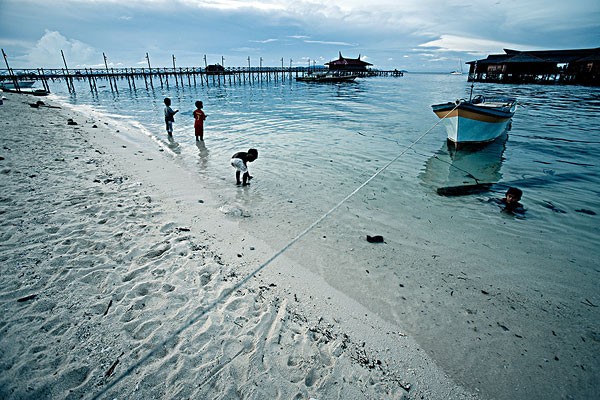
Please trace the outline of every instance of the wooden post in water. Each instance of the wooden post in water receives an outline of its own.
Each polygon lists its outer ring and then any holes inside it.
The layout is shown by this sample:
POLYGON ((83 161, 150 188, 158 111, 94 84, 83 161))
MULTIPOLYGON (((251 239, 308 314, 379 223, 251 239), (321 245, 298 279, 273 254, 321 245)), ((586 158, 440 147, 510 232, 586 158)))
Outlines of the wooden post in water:
MULTIPOLYGON (((252 77, 251 66, 250 60, 250 56, 248 56, 248 71, 249 77, 248 75, 249 81, 250 81, 252 77)), ((245 82, 245 76, 244 78, 244 84, 245 82)))
POLYGON ((88 76, 89 86, 90 84, 90 89, 92 93, 96 92, 97 94, 97 90, 96 79, 91 68, 90 69, 88 73, 87 69, 86 67, 86 75, 88 76))
POLYGON ((92 69, 89 70, 86 68, 84 69, 88 79, 88 85, 89 83, 91 93, 94 93, 95 90, 93 77, 92 74, 92 69))
MULTIPOLYGON (((205 53, 204 57, 205 71, 206 84, 208 87, 209 83, 209 79, 207 71, 207 58, 205 53)), ((213 76, 213 84, 214 82, 214 74, 213 76)))
POLYGON ((65 67, 65 69, 66 73, 65 78, 69 93, 71 93, 73 90, 74 92, 74 87, 73 82, 69 75, 69 71, 64 54, 63 50, 61 48, 61 54, 65 67))
POLYGON ((172 55, 173 66, 173 70, 174 78, 176 82, 176 87, 178 87, 178 80, 177 76, 176 69, 175 61, 176 59, 174 55, 172 55))
POLYGON ((84 68, 85 74, 86 75, 88 79, 88 83, 90 87, 90 92, 93 93, 94 91, 91 78, 91 69, 89 73, 87 68, 88 67, 84 68))
POLYGON ((148 64, 150 75, 150 84, 153 89, 154 89, 153 84, 152 74, 152 70, 150 62, 149 55, 150 54, 146 53, 146 57, 148 64))
POLYGON ((41 68, 37 68, 37 74, 42 82, 42 87, 43 85, 44 90, 47 90, 47 87, 45 78, 43 74, 43 70, 41 68))
POLYGON ((111 92, 114 91, 113 84, 112 86, 112 82, 110 79, 110 74, 109 69, 107 63, 107 58, 104 52, 103 51, 103 56, 106 70, 107 78, 109 82, 111 88, 111 92))
POLYGON ((132 83, 134 91, 136 90, 135 80, 136 76, 136 75, 133 68, 131 68, 132 79, 132 83))
POLYGON ((146 90, 148 90, 148 83, 146 74, 144 68, 142 68, 142 74, 144 78, 146 90))
POLYGON ((129 74, 127 71, 127 68, 125 68, 124 72, 127 80, 130 91, 132 90, 132 87, 130 77, 133 77, 133 74, 129 74))
POLYGON ((44 73, 43 68, 38 68, 38 76, 42 77, 41 78, 42 84, 44 89, 48 92, 50 92, 48 83, 44 73))
POLYGON ((114 79, 114 84, 115 90, 118 94, 117 82, 117 78, 114 72, 114 68, 111 68, 112 75, 114 79))

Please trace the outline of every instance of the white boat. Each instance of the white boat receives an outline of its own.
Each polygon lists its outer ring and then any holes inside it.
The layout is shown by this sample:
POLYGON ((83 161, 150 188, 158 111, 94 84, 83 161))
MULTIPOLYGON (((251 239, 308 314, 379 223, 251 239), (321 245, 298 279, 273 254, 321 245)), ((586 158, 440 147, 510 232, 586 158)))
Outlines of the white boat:
POLYGON ((459 58, 459 69, 457 70, 452 71, 450 74, 453 75, 462 75, 463 73, 462 62, 459 58))
POLYGON ((325 73, 310 73, 304 76, 295 78, 297 81, 308 82, 338 83, 345 82, 352 82, 359 76, 352 74, 340 74, 329 72, 325 73))
POLYGON ((516 98, 506 97, 489 97, 477 96, 468 101, 463 99, 450 102, 432 105, 433 111, 443 122, 447 132, 447 139, 458 147, 470 144, 483 144, 493 141, 509 129, 511 120, 515 112, 517 104, 516 98))
MULTIPOLYGON (((20 89, 27 89, 32 88, 35 83, 35 81, 17 81, 20 89)), ((0 83, 0 89, 3 89, 16 90, 16 86, 14 82, 10 81, 12 82, 4 82, 0 83)))

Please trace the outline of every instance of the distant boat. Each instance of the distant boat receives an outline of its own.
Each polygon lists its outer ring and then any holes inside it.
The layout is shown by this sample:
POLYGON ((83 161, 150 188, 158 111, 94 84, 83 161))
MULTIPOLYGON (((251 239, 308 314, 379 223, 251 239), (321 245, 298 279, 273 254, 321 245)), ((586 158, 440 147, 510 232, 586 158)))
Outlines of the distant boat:
POLYGON ((297 77, 295 80, 305 82, 318 82, 329 83, 352 82, 359 76, 355 75, 350 75, 336 74, 329 72, 324 73, 310 73, 302 77, 297 77))
POLYGON ((484 97, 480 95, 470 100, 462 100, 432 105, 433 112, 444 122, 447 133, 447 139, 458 147, 470 144, 481 144, 493 141, 509 129, 511 120, 515 112, 517 104, 516 98, 508 97, 484 97))
POLYGON ((460 58, 459 60, 459 69, 457 70, 452 71, 450 74, 453 75, 462 75, 463 73, 462 62, 460 58))
POLYGON ((45 96, 49 94, 48 90, 38 88, 34 88, 35 81, 18 81, 18 90, 13 82, 4 82, 0 83, 0 88, 3 92, 18 93, 29 94, 37 96, 45 96))
POLYGON ((22 89, 16 90, 18 89, 9 89, 4 87, 0 87, 0 90, 3 92, 13 93, 28 94, 36 96, 46 96, 50 94, 50 92, 45 89, 28 88, 22 89))
MULTIPOLYGON (((18 81, 18 84, 19 88, 23 89, 27 89, 32 87, 35 83, 35 81, 18 81)), ((14 82, 3 82, 1 83, 0 84, 0 89, 4 89, 15 90, 16 86, 14 82)))

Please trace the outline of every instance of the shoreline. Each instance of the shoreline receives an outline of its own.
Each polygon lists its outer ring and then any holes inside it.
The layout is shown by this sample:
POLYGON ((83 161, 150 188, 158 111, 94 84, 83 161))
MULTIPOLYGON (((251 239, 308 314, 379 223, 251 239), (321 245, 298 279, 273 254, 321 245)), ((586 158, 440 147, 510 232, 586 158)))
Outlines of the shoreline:
POLYGON ((2 198, 2 290, 0 297, 3 310, 1 349, 3 370, 0 380, 2 398, 93 398, 98 395, 144 398, 164 396, 226 398, 235 394, 245 398, 441 398, 470 399, 476 396, 453 382, 400 328, 378 317, 284 255, 237 289, 236 285, 276 251, 242 230, 237 223, 218 210, 218 196, 189 172, 179 168, 167 152, 152 153, 120 138, 114 127, 64 108, 28 107, 39 98, 5 93, 7 99, 0 108, 4 129, 14 136, 3 137, 4 157, 0 162, 6 194, 2 198), (171 333, 231 288, 235 292, 219 301, 217 307, 176 336, 171 333), (135 364, 153 351, 152 356, 139 366, 135 364), (66 119, 71 118, 79 125, 67 126, 66 119))

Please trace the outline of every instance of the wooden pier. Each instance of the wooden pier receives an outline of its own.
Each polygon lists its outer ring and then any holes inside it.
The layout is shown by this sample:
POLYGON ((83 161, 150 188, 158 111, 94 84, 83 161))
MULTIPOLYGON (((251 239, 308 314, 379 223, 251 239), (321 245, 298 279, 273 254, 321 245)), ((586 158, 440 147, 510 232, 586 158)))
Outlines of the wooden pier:
MULTIPOLYGON (((36 80, 40 82, 45 90, 50 91, 48 82, 59 80, 65 82, 69 92, 75 91, 75 81, 82 81, 87 83, 92 92, 97 92, 99 86, 98 81, 103 80, 107 82, 111 90, 117 92, 122 88, 136 89, 141 81, 147 90, 155 87, 186 86, 198 86, 244 84, 258 82, 278 82, 289 81, 313 72, 325 72, 328 68, 312 67, 237 67, 225 68, 221 71, 208 71, 204 68, 194 67, 166 68, 112 68, 55 69, 38 68, 34 69, 0 69, 0 83, 36 80)), ((404 74, 400 71, 367 70, 356 74, 362 77, 383 76, 399 77, 404 74)))

